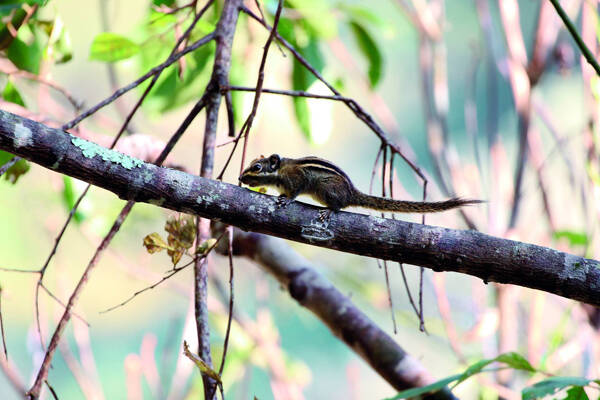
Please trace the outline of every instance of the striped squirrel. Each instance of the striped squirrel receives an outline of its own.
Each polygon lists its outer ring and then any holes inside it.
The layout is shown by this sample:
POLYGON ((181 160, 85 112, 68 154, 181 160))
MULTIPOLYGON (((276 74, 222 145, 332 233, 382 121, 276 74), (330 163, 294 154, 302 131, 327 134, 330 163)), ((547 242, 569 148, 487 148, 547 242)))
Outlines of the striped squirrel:
POLYGON ((478 200, 455 198, 437 202, 404 201, 368 195, 356 189, 345 172, 331 162, 312 156, 295 159, 279 157, 276 153, 267 158, 263 157, 253 160, 240 176, 239 181, 252 187, 261 186, 268 186, 276 188, 281 194, 278 204, 285 205, 295 199, 300 193, 308 195, 331 210, 336 211, 351 206, 355 206, 382 211, 412 213, 427 213, 443 211, 482 202, 478 200))

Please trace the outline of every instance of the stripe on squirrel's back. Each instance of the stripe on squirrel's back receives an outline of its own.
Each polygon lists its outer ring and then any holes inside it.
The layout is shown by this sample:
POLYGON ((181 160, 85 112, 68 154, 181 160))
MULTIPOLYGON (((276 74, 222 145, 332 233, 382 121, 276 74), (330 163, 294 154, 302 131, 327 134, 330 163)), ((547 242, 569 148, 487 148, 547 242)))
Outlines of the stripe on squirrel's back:
POLYGON ((310 156, 308 157, 300 158, 295 160, 296 163, 305 167, 310 167, 313 163, 315 168, 321 167, 331 171, 335 172, 344 177, 350 181, 350 179, 346 173, 340 168, 334 164, 326 160, 316 157, 310 156))

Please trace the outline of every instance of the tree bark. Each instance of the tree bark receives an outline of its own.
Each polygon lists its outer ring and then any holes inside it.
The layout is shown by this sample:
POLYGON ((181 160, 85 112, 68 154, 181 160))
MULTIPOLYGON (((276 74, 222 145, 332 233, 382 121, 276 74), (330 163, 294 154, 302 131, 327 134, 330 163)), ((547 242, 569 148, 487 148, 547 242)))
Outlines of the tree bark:
POLYGON ((450 229, 345 212, 333 213, 327 224, 319 220, 319 208, 294 201, 283 208, 278 207, 275 197, 262 194, 229 184, 195 176, 180 171, 154 166, 28 119, 0 110, 0 148, 58 172, 80 179, 111 191, 123 199, 149 203, 166 208, 220 221, 243 229, 360 255, 401 262, 430 268, 436 271, 455 271, 478 277, 487 282, 508 283, 545 291, 600 307, 600 262, 544 247, 495 237, 472 231, 450 229))

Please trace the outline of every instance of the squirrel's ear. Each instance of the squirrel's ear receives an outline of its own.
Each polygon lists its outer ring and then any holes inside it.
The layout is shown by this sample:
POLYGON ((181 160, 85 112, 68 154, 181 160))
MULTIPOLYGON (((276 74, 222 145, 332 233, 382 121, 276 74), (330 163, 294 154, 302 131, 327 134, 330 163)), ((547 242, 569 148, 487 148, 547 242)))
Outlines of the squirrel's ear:
POLYGON ((274 170, 279 168, 280 163, 281 159, 279 155, 278 154, 274 154, 269 157, 269 162, 271 169, 273 169, 274 170))

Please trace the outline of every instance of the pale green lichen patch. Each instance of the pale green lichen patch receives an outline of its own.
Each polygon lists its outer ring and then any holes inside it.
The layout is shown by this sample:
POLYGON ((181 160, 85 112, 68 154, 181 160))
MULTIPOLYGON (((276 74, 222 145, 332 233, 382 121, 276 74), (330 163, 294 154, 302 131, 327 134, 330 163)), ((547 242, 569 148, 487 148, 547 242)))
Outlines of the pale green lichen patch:
POLYGON ((215 203, 219 201, 219 197, 217 195, 207 194, 202 194, 197 197, 196 202, 200 204, 205 203, 215 203))
POLYGON ((33 142, 32 137, 32 133, 30 129, 21 123, 16 123, 14 130, 14 145, 17 147, 30 146, 33 142))
POLYGON ((150 171, 149 170, 145 170, 143 173, 143 179, 144 183, 148 184, 149 183, 153 180, 154 174, 150 171))
POLYGON ((143 165, 143 161, 112 150, 107 149, 95 143, 73 136, 72 137, 71 142, 77 147, 81 149, 85 158, 92 158, 98 155, 105 161, 116 163, 129 170, 143 165))

